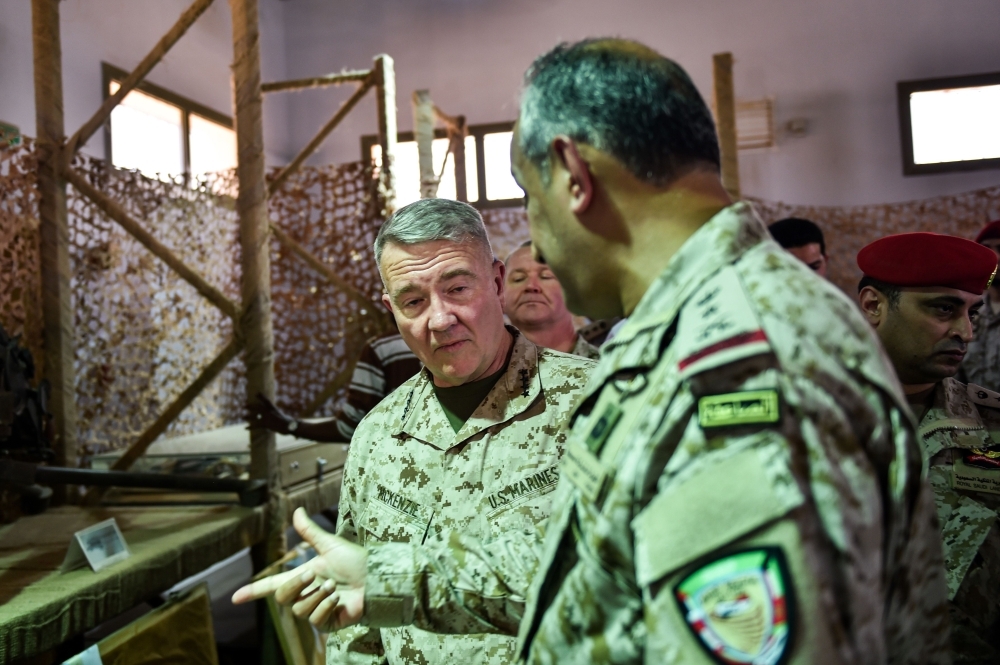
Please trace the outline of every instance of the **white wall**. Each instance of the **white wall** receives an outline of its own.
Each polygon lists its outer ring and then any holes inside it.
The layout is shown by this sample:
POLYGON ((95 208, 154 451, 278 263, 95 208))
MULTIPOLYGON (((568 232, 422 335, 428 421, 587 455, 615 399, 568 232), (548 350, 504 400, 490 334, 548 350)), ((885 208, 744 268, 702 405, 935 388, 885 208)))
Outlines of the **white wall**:
MULTIPOLYGON (((894 84, 899 80, 1000 71, 1000 7, 996 0, 555 0, 291 0, 286 3, 288 75, 295 77, 368 66, 373 55, 385 51, 396 59, 400 128, 412 126, 409 98, 415 88, 429 88, 436 103, 451 113, 465 113, 472 124, 514 119, 520 75, 533 58, 559 41, 598 35, 620 35, 644 41, 684 65, 707 98, 711 90, 711 54, 731 50, 736 58, 736 91, 739 98, 775 97, 777 125, 796 116, 810 119, 810 133, 802 138, 781 137, 777 148, 740 154, 744 193, 800 204, 841 205, 904 201, 980 188, 1000 182, 1000 170, 903 178, 894 84)), ((349 90, 300 92, 289 107, 293 146, 304 145, 349 90)), ((315 163, 358 159, 360 133, 375 133, 374 104, 370 99, 358 107, 322 150, 315 163)))
MULTIPOLYGON (((101 65, 102 60, 127 70, 135 67, 189 5, 191 0, 66 0, 60 1, 65 122, 66 134, 70 135, 95 112, 102 100, 101 65)), ((216 0, 153 70, 147 80, 230 116, 232 112, 230 66, 232 59, 232 37, 229 7, 225 0, 216 0)), ((35 136, 30 0, 0 0, 0 119, 18 125, 25 135, 35 136)), ((285 77, 284 3, 279 0, 260 0, 262 68, 264 81, 285 77)), ((289 149, 287 99, 265 99, 264 119, 266 152, 270 163, 285 163, 289 149)), ((90 155, 104 156, 104 130, 99 130, 83 149, 90 155)))
MULTIPOLYGON (((781 137, 776 149, 740 153, 742 188, 748 194, 792 203, 842 205, 904 201, 980 188, 1000 182, 1000 170, 913 177, 902 177, 895 86, 896 80, 1000 71, 1000 5, 991 0, 544 0, 261 0, 263 79, 274 80, 370 66, 373 55, 386 51, 396 59, 400 128, 411 128, 410 94, 416 88, 429 88, 436 102, 451 113, 464 113, 472 124, 514 119, 520 75, 534 57, 561 40, 609 34, 638 38, 683 63, 706 96, 711 92, 711 54, 729 49, 735 56, 737 97, 774 96, 778 126, 791 117, 808 117, 811 131, 804 138, 781 137)), ((100 103, 100 63, 102 59, 127 69, 135 65, 187 6, 190 0, 67 0, 61 1, 66 128, 71 134, 100 103)), ((152 74, 150 80, 220 111, 230 113, 231 34, 228 3, 217 0, 152 74)), ((34 135, 30 0, 0 0, 0 118, 34 135)), ((282 163, 297 152, 351 92, 346 88, 272 94, 265 97, 265 145, 270 163, 282 163)), ((371 94, 332 135, 312 163, 358 159, 360 136, 375 131, 375 106, 371 94)), ((86 147, 91 154, 103 155, 103 137, 100 131, 86 147)))

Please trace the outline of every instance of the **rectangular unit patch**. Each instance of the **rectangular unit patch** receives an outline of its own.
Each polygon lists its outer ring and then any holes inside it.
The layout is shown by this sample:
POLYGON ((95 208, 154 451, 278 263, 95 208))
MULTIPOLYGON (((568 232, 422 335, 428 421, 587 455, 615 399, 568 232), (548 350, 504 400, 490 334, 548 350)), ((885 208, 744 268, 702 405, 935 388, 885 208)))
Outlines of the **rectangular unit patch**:
POLYGON ((955 460, 953 467, 953 488, 988 493, 1000 494, 1000 469, 989 469, 972 466, 961 460, 955 460))
POLYGON ((605 465, 584 446, 574 441, 567 446, 562 462, 562 470, 570 481, 579 489, 584 499, 591 503, 601 503, 610 475, 605 465))
POLYGON ((699 399, 698 404, 699 425, 703 428, 710 428, 757 424, 769 424, 779 422, 780 416, 778 394, 775 389, 740 392, 706 396, 699 399))

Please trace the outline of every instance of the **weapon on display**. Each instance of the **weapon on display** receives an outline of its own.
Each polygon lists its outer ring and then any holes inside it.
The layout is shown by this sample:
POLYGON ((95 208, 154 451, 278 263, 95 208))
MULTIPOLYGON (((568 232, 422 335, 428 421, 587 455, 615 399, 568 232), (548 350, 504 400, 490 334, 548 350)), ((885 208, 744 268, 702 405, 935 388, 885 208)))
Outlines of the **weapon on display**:
MULTIPOLYGON (((12 490, 15 498, 20 497, 21 513, 30 514, 45 511, 53 492, 47 485, 54 484, 163 489, 179 491, 237 493, 243 506, 256 506, 266 502, 268 490, 265 480, 246 480, 173 474, 108 471, 47 466, 55 458, 50 446, 51 414, 47 411, 48 383, 42 380, 37 389, 31 387, 35 368, 30 351, 21 345, 19 337, 11 337, 0 325, 0 498, 8 490, 12 490)), ((4 502, 0 500, 0 522, 9 520, 2 509, 4 502)))

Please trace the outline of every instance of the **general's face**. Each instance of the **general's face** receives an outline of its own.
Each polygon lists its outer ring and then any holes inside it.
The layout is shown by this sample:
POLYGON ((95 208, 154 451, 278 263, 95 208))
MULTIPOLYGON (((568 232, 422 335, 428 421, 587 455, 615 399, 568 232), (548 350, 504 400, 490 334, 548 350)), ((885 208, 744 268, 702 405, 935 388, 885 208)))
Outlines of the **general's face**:
POLYGON ((518 129, 515 125, 512 147, 512 174, 525 192, 525 202, 531 237, 533 257, 549 266, 560 282, 566 304, 570 312, 603 318, 603 314, 591 311, 588 307, 591 303, 585 295, 596 292, 591 283, 600 271, 594 270, 592 249, 586 233, 571 212, 568 198, 559 178, 553 177, 547 185, 542 180, 540 171, 522 155, 518 145, 518 129))
POLYGON ((505 312, 515 327, 527 329, 554 325, 565 319, 572 318, 565 305, 562 289, 558 280, 548 265, 534 261, 530 246, 517 249, 508 259, 506 265, 505 312))
POLYGON ((788 248, 787 251, 796 257, 819 275, 823 277, 827 277, 827 257, 823 254, 819 243, 810 243, 800 247, 788 248))
POLYGON ((973 324, 983 303, 982 296, 959 290, 936 287, 922 287, 903 290, 896 308, 887 308, 876 330, 894 365, 902 383, 914 385, 936 382, 956 374, 967 351, 967 345, 973 338, 973 324))
POLYGON ((393 313, 403 340, 434 376, 436 384, 454 386, 481 378, 503 347, 507 333, 503 324, 504 267, 502 262, 493 260, 482 247, 474 243, 459 243, 443 240, 405 246, 389 243, 384 248, 380 265, 387 293, 383 294, 383 302, 393 313))

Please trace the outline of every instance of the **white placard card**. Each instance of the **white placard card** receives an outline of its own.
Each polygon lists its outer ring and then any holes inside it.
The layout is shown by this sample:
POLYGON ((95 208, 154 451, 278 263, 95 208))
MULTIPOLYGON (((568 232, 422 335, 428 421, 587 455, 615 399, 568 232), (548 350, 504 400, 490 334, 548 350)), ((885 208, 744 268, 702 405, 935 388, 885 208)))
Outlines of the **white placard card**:
POLYGON ((67 572, 89 564, 93 571, 97 572, 129 557, 130 551, 114 518, 111 518, 75 533, 61 568, 62 572, 67 572))

